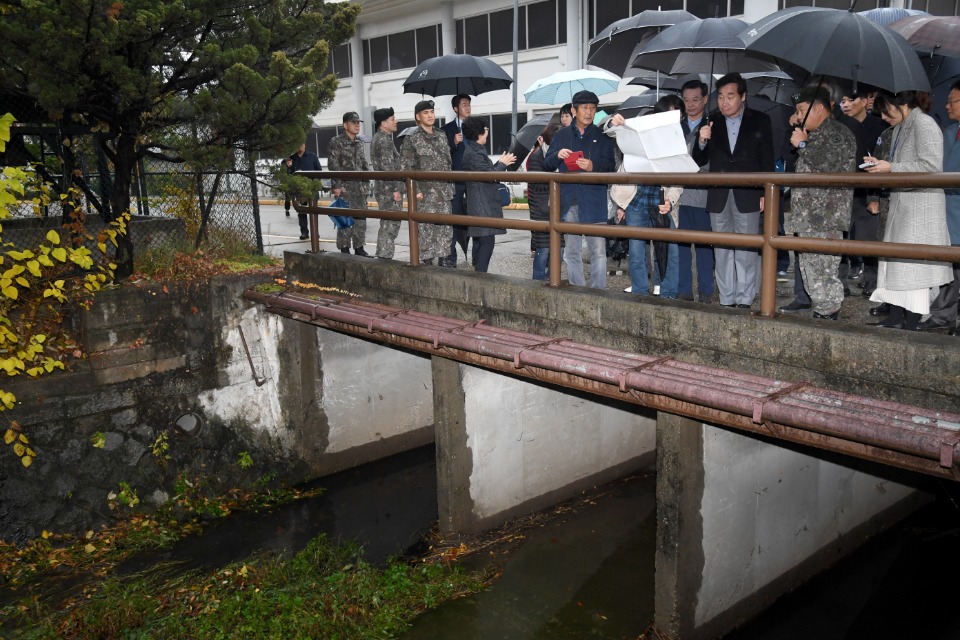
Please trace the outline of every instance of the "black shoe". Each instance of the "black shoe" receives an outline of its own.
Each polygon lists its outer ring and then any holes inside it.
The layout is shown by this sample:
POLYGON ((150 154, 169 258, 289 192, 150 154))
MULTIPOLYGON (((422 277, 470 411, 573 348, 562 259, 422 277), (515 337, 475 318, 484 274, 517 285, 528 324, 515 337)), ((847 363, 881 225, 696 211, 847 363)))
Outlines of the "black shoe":
POLYGON ((285 213, 286 217, 290 217, 290 211, 289 209, 285 209, 285 213))
POLYGON ((423 265, 433 266, 434 262, 433 258, 429 259, 425 259, 421 261, 423 265))
POLYGON ((834 320, 834 321, 838 320, 839 316, 839 311, 834 312, 830 314, 821 314, 814 311, 811 316, 816 319, 830 320, 834 320))
POLYGON ((844 286, 843 293, 844 297, 847 297, 851 295, 851 291, 849 287, 848 286, 844 286))
POLYGON ((678 294, 677 299, 682 300, 689 301, 693 301, 694 299, 692 293, 680 293, 682 294, 678 294))
POLYGON ((795 299, 790 304, 783 306, 778 309, 778 313, 791 313, 793 312, 810 310, 812 307, 811 303, 802 303, 795 299))
POLYGON ((919 323, 918 322, 917 329, 924 331, 932 330, 944 329, 950 326, 945 322, 931 318, 927 320, 919 323))
POLYGON ((887 303, 881 303, 879 306, 873 307, 869 309, 869 315, 876 317, 888 315, 890 312, 890 305, 887 303))
POLYGON ((305 240, 309 239, 309 234, 301 234, 299 238, 301 240, 305 240))
POLYGON ((877 323, 877 326, 883 327, 883 328, 902 329, 904 328, 904 324, 903 320, 894 320, 888 317, 888 318, 877 323))
POLYGON ((349 247, 344 247, 346 248, 341 248, 340 251, 341 253, 348 254, 350 253, 349 247))
POLYGON ((960 327, 954 327, 947 332, 947 335, 952 336, 960 336, 960 327))
POLYGON ((872 286, 868 286, 863 288, 862 295, 866 297, 870 297, 874 292, 876 287, 872 286))
POLYGON ((751 309, 751 305, 745 304, 736 304, 736 308, 743 309, 751 309))
POLYGON ((727 308, 734 308, 737 306, 734 304, 724 304, 722 302, 719 306, 727 308))
POLYGON ((370 257, 370 255, 366 252, 364 248, 361 247, 354 250, 354 254, 358 256, 365 257, 370 257))

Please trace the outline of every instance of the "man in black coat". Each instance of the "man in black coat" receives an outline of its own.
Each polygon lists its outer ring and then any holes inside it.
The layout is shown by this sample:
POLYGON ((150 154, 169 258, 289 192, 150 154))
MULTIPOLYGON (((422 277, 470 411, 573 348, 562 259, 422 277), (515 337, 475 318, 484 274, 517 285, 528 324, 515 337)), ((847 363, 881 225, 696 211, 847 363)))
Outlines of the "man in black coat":
MULTIPOLYGON (((692 157, 701 166, 708 164, 710 173, 751 172, 774 172, 772 132, 770 118, 765 114, 746 107, 746 82, 738 73, 730 73, 717 80, 718 107, 720 112, 712 115, 708 124, 700 127, 698 138, 693 144, 692 157)), ((759 221, 763 203, 763 188, 709 188, 707 199, 707 209, 710 213, 713 232, 759 233, 759 221)), ((755 250, 715 247, 717 288, 721 305, 749 309, 755 298, 759 256, 755 250)))
MULTIPOLYGON (((302 143, 297 152, 291 155, 286 161, 286 166, 290 174, 300 171, 321 171, 322 167, 318 156, 314 153, 306 150, 306 145, 302 143)), ((300 240, 305 240, 309 238, 309 233, 307 215, 302 213, 298 213, 298 219, 300 231, 300 240)))
MULTIPOLYGON (((462 122, 471 115, 471 96, 464 94, 457 94, 451 100, 451 106, 456 116, 441 128, 446 133, 451 152, 451 160, 452 170, 457 171, 462 170, 465 143, 462 132, 462 122)), ((466 234, 466 227, 461 225, 454 225, 449 257, 439 260, 440 266, 456 267, 457 261, 456 245, 459 243, 465 254, 469 240, 466 234)), ((465 204, 466 183, 456 181, 451 213, 461 215, 465 213, 465 204)))

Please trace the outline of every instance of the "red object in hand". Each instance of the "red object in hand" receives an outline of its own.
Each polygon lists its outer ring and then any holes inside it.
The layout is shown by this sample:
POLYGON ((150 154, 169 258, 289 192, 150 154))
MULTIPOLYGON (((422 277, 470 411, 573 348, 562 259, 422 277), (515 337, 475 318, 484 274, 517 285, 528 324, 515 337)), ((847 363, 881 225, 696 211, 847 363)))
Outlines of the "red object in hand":
POLYGON ((571 151, 564 161, 568 171, 579 171, 583 170, 577 165, 577 160, 584 157, 583 151, 571 151))

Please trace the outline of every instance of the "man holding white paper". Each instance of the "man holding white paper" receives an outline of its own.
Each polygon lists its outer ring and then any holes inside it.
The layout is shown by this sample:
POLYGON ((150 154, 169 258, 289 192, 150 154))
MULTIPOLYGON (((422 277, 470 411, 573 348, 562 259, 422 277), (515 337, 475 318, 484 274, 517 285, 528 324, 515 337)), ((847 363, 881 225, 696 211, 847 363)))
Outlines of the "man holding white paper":
MULTIPOLYGON (((588 91, 581 91, 573 96, 572 105, 575 120, 571 126, 562 128, 555 134, 550 150, 544 160, 544 166, 547 171, 574 172, 611 172, 615 170, 615 161, 613 143, 593 122, 599 102, 597 95, 588 91)), ((607 186, 602 184, 563 183, 561 187, 561 213, 563 222, 591 224, 605 224, 607 220, 607 186)), ((567 234, 563 255, 570 284, 580 286, 586 285, 582 255, 583 235, 567 234)), ((601 236, 585 236, 590 254, 590 287, 604 289, 606 282, 606 239, 601 236)))

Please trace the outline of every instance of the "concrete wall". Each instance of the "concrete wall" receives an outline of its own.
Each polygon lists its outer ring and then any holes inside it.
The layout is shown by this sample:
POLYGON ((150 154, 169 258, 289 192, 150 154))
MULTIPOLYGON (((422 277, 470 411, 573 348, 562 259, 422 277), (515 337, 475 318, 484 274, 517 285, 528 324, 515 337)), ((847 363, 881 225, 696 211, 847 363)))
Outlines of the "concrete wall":
POLYGON ((434 388, 436 396, 440 526, 447 533, 479 531, 499 524, 513 516, 528 513, 571 497, 581 490, 654 464, 655 420, 653 414, 635 406, 598 399, 439 358, 434 358, 434 388))
POLYGON ((728 430, 662 414, 658 426, 658 505, 656 627, 674 640, 695 640, 719 637, 768 606, 774 599, 795 587, 927 499, 917 488, 918 477, 834 456, 816 455, 728 430))
POLYGON ((68 371, 33 379, 6 380, 3 388, 17 395, 18 405, 3 416, 21 424, 39 455, 29 470, 20 465, 9 447, 0 452, 0 539, 19 540, 35 536, 43 529, 60 532, 84 530, 107 519, 107 495, 125 481, 136 491, 145 505, 162 503, 172 497, 178 476, 184 475, 211 494, 236 486, 251 486, 267 478, 293 484, 433 441, 433 394, 429 358, 349 337, 277 316, 241 299, 241 291, 268 276, 249 278, 224 277, 201 283, 184 282, 123 287, 100 292, 92 309, 73 318, 86 358, 70 362, 68 371), (197 415, 201 427, 190 434, 174 425, 185 414, 197 415), (239 454, 248 451, 254 464, 245 470, 238 465, 239 454), (154 453, 161 436, 167 437, 168 449, 154 453), (93 447, 94 434, 103 434, 104 447, 93 447))
POLYGON ((789 381, 807 381, 815 385, 877 398, 902 402, 947 412, 960 412, 960 351, 949 336, 917 334, 896 339, 874 328, 785 317, 767 319, 720 307, 649 297, 640 302, 630 294, 571 287, 554 290, 532 281, 467 271, 412 267, 393 261, 358 261, 339 254, 289 254, 284 255, 289 269, 297 279, 349 290, 366 300, 471 321, 483 319, 495 325, 552 336, 566 336, 574 340, 639 353, 672 356, 682 360, 789 381))

